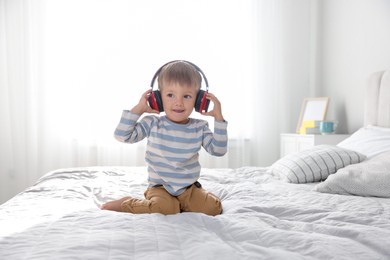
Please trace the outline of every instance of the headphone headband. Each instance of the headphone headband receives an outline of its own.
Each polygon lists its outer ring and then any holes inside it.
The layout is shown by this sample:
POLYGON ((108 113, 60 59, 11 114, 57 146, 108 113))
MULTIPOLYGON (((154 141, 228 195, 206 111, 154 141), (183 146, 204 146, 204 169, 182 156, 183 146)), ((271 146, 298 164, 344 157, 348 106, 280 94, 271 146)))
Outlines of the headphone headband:
POLYGON ((207 93, 209 88, 208 83, 208 81, 205 75, 201 69, 198 66, 191 62, 184 60, 174 60, 169 62, 168 62, 161 66, 154 75, 151 82, 151 88, 153 89, 154 84, 156 79, 161 71, 166 65, 176 62, 181 61, 179 62, 184 62, 192 66, 200 73, 204 80, 206 87, 206 91, 207 93))

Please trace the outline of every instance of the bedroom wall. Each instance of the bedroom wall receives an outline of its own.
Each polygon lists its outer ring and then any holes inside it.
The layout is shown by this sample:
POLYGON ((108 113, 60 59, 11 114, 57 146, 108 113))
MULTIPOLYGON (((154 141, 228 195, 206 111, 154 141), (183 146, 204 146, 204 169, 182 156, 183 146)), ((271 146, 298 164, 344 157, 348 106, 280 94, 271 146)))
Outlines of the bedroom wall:
POLYGON ((318 32, 317 49, 320 57, 317 72, 320 94, 332 97, 328 115, 328 119, 336 119, 340 121, 339 133, 352 133, 363 125, 364 116, 364 101, 365 89, 369 75, 376 71, 390 69, 390 1, 386 0, 323 0, 318 3, 319 13, 318 17, 320 31, 318 32))

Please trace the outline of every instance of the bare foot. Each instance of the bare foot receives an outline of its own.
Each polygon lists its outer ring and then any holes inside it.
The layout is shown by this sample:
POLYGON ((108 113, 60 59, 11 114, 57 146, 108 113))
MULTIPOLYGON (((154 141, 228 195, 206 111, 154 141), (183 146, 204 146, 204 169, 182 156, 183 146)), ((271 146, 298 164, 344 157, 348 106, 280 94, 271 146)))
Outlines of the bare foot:
POLYGON ((126 200, 132 198, 130 197, 125 197, 120 199, 108 202, 102 205, 101 205, 100 209, 104 210, 108 210, 121 212, 122 210, 121 206, 122 202, 126 200))

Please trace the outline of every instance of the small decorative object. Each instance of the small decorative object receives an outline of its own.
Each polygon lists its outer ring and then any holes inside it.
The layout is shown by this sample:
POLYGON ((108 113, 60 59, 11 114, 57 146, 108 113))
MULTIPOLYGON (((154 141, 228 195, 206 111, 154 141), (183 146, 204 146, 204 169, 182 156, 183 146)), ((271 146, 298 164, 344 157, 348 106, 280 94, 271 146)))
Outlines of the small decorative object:
POLYGON ((296 131, 298 133, 300 133, 301 128, 304 121, 315 120, 319 121, 323 121, 325 119, 327 111, 329 101, 329 97, 316 97, 314 98, 305 98, 303 101, 302 105, 299 119, 296 131))
POLYGON ((320 123, 323 121, 317 120, 307 120, 303 121, 301 126, 299 130, 299 134, 321 134, 320 129, 320 123))
POLYGON ((338 124, 338 122, 336 121, 321 121, 320 124, 320 130, 321 134, 333 134, 335 131, 338 124))

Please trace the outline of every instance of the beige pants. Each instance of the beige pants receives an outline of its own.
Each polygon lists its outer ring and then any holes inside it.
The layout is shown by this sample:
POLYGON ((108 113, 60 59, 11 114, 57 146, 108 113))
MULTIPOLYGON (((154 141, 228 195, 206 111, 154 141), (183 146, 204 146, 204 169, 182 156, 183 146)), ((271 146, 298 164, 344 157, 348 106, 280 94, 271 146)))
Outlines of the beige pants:
POLYGON ((122 211, 136 214, 147 213, 151 213, 174 214, 182 212, 198 212, 214 216, 222 213, 222 207, 220 199, 213 194, 204 190, 203 188, 194 186, 196 185, 192 185, 183 193, 176 197, 169 194, 163 186, 151 187, 144 192, 145 200, 133 198, 124 201, 121 205, 122 211))

